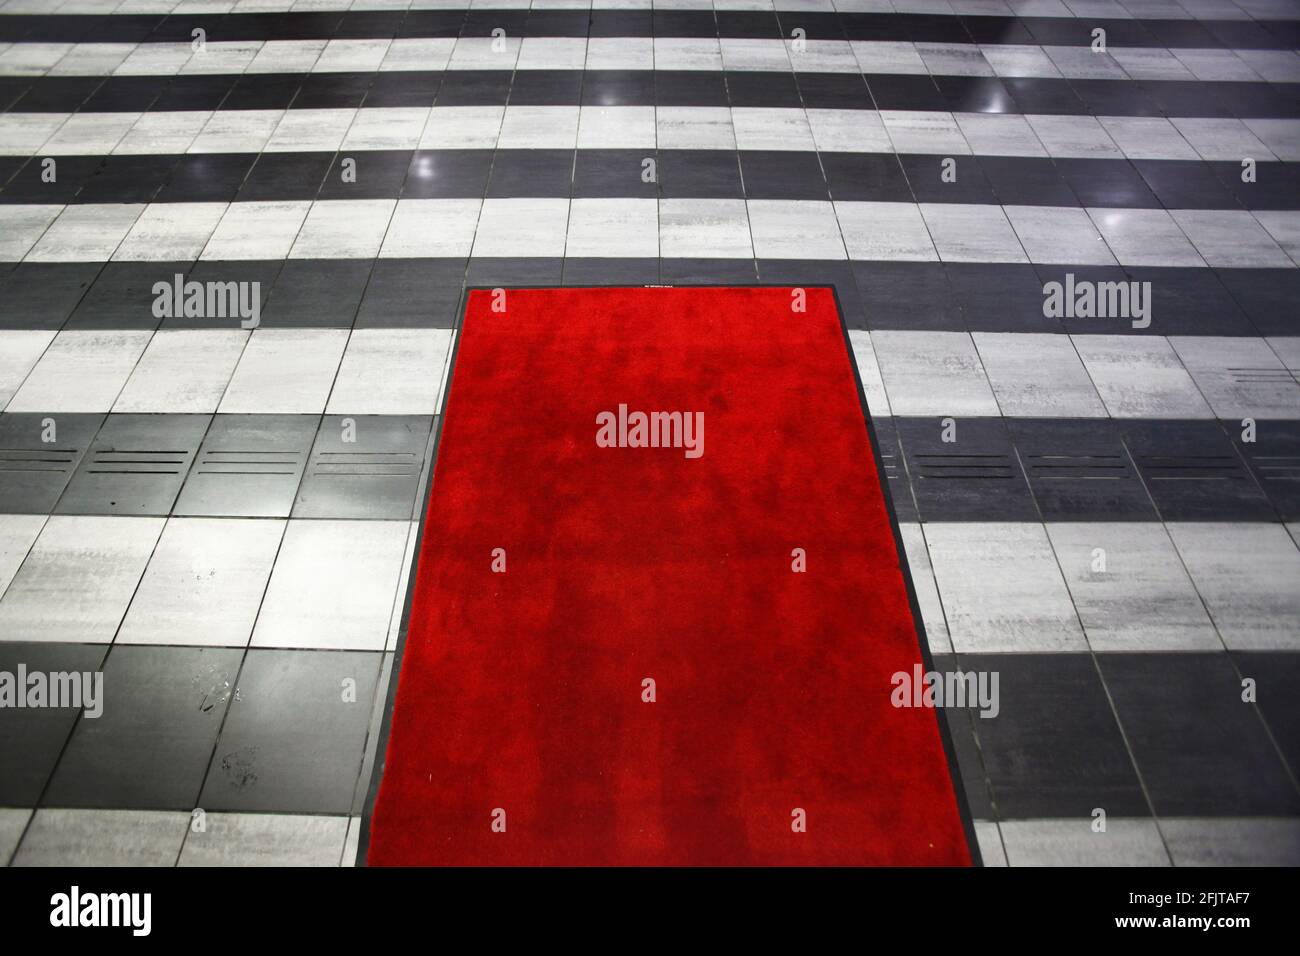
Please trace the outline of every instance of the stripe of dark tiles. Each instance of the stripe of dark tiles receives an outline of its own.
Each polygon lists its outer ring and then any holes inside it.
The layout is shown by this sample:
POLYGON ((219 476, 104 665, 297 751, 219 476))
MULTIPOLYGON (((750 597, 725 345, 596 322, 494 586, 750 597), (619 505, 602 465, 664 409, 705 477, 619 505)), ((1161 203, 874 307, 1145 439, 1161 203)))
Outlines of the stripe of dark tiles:
POLYGON ((1060 78, 972 78, 885 74, 865 75, 742 71, 728 72, 576 70, 450 71, 345 73, 78 77, 51 76, 10 78, 11 83, 0 83, 0 94, 11 112, 140 112, 167 110, 349 108, 371 106, 632 105, 844 108, 1069 115, 1155 116, 1215 118, 1300 118, 1300 83, 1201 81, 1072 80, 1060 78))
POLYGON ((205 29, 209 41, 222 42, 298 39, 487 36, 498 27, 520 37, 554 36, 703 37, 776 38, 802 27, 808 38, 922 42, 1090 46, 1094 29, 1104 29, 1109 47, 1288 49, 1300 44, 1300 20, 1252 21, 962 16, 901 13, 848 13, 821 11, 715 11, 671 10, 635 11, 476 9, 436 11, 378 11, 140 15, 6 15, 0 18, 0 42, 188 42, 193 28, 205 29))
MULTIPOLYGON (((1300 518, 1300 495, 1294 478, 1300 473, 1300 421, 1259 420, 1255 443, 1240 442, 1240 422, 1089 419, 958 418, 955 441, 945 441, 943 418, 874 418, 892 498, 899 520, 930 522, 999 521, 1288 521, 1300 518)), ((58 414, 60 443, 52 448, 39 443, 47 414, 0 413, 0 497, 9 513, 105 515, 203 515, 410 519, 414 513, 425 444, 436 422, 429 416, 376 416, 363 420, 364 440, 355 450, 392 460, 394 466, 343 481, 327 479, 338 425, 331 416, 58 414), (22 465, 22 455, 39 446, 52 466, 36 472, 22 465), (103 470, 122 446, 144 461, 103 470)), ((653 260, 633 260, 621 265, 631 278, 653 279, 653 260)), ((565 269, 565 284, 582 285, 588 277, 565 269)))
POLYGON ((311 199, 479 198, 491 173, 488 196, 570 196, 589 198, 733 198, 1228 210, 1300 210, 1300 172, 1294 163, 1258 162, 1255 182, 1242 183, 1240 164, 1229 162, 1109 159, 1077 160, 1036 157, 963 156, 956 159, 957 182, 944 182, 940 155, 645 149, 395 150, 346 150, 309 152, 56 156, 59 176, 52 184, 41 179, 45 157, 0 157, 0 204, 61 203, 247 201, 311 199), (657 159, 659 183, 643 181, 642 164, 649 155, 657 159), (344 157, 356 160, 356 180, 344 183, 338 165, 344 157))
MULTIPOLYGON (((1249 337, 1298 335, 1300 326, 1293 304, 1300 296, 1300 270, 1093 266, 885 261, 658 259, 655 267, 614 259, 383 258, 355 260, 305 260, 73 263, 10 263, 0 270, 0 329, 220 327, 225 320, 154 317, 152 287, 181 273, 187 280, 259 282, 263 301, 262 323, 269 327, 454 327, 460 294, 465 285, 502 286, 575 284, 574 276, 591 285, 634 284, 726 285, 767 283, 835 286, 850 329, 1249 337), (1117 318, 1057 318, 1044 315, 1045 285, 1070 282, 1150 282, 1150 324, 1143 329, 1117 318)), ((487 168, 483 165, 440 171, 455 182, 486 184, 487 168)), ((439 198, 448 192, 408 180, 404 197, 439 198)))

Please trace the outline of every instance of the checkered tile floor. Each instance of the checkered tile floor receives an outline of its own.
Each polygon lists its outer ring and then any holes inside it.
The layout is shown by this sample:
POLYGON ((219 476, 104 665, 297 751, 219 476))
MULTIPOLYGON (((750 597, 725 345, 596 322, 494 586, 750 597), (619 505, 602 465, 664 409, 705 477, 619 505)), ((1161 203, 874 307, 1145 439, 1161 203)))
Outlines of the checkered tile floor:
POLYGON ((834 285, 844 310, 937 666, 999 672, 1001 712, 945 711, 986 864, 1300 864, 1300 174, 1300 4, 1293 0, 163 0, 9 0, 0 3, 0 671, 103 671, 106 701, 97 720, 67 709, 0 709, 0 859, 15 864, 352 864, 389 682, 461 296, 465 286, 744 283, 834 285), (1149 282, 1147 320, 1044 312, 1045 285, 1149 282), (256 283, 257 328, 224 311, 156 309, 156 283, 256 283))

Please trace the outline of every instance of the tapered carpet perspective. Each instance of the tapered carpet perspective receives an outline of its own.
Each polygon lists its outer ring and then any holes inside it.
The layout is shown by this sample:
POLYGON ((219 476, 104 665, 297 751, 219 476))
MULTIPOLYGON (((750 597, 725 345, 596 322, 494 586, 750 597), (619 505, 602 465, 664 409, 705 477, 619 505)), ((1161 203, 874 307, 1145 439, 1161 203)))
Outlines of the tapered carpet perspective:
POLYGON ((381 865, 967 865, 971 857, 935 710, 891 705, 894 674, 911 674, 924 657, 851 359, 832 290, 779 288, 478 290, 469 294, 437 453, 382 780, 371 818, 368 863, 381 865))

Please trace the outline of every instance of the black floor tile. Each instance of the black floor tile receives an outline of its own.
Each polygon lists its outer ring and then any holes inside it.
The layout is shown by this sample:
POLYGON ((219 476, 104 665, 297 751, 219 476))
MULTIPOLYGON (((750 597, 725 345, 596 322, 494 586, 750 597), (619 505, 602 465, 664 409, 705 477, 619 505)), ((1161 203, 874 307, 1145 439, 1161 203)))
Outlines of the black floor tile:
POLYGON ((519 286, 557 286, 561 284, 564 260, 560 258, 530 258, 474 257, 469 260, 465 281, 466 287, 489 288, 519 286))
POLYGON ((724 74, 687 71, 654 71, 654 104, 662 106, 710 106, 721 107, 730 105, 729 93, 724 74))
POLYGON ((25 514, 50 514, 86 453, 104 418, 101 414, 65 413, 51 416, 40 413, 0 413, 0 496, 6 512, 25 514), (54 429, 50 431, 51 418, 54 429))
POLYGON ((654 103, 654 75, 649 71, 587 70, 583 76, 581 105, 592 107, 646 105, 654 103))
POLYGON ((1078 201, 1073 191, 1062 177, 1052 160, 1045 158, 998 156, 979 156, 975 160, 992 188, 996 203, 1006 205, 1030 205, 1075 206, 1078 201))
POLYGON ((1023 471, 1002 419, 984 418, 965 418, 955 420, 955 441, 943 442, 944 427, 940 419, 903 418, 896 421, 909 475, 922 521, 1034 521, 1038 515, 1023 471))
POLYGON ((953 263, 943 264, 955 297, 961 305, 966 326, 973 331, 1000 331, 1053 332, 1061 329, 1059 320, 1044 315, 1044 294, 1038 271, 1030 264, 1013 264, 953 263))
POLYGON ((828 200, 828 189, 822 173, 818 155, 810 152, 770 151, 751 151, 739 152, 741 171, 746 197, 752 199, 812 200, 823 201, 828 200))
MULTIPOLYGON (((1255 440, 1249 443, 1242 440, 1242 429, 1239 423, 1225 423, 1234 445, 1277 512, 1286 521, 1300 521, 1300 421, 1257 420, 1255 430, 1255 440)), ((1294 373, 1282 372, 1270 378, 1283 383, 1294 382, 1294 373)))
POLYGON ((57 329, 62 327, 96 279, 102 268, 101 263, 20 263, 0 280, 0 328, 57 329))
POLYGON ((660 161, 653 149, 630 150, 626 149, 584 149, 576 152, 572 185, 574 198, 657 198, 659 190, 660 161), (654 167, 645 166, 647 160, 653 161, 654 167))
POLYGON ((1193 267, 1128 267, 1125 271, 1131 281, 1150 282, 1151 308, 1151 325, 1143 331, 1153 334, 1182 335, 1250 336, 1259 334, 1213 270, 1193 267))
POLYGON ((419 150, 414 153, 404 184, 402 199, 454 198, 480 198, 485 193, 494 153, 490 150, 419 150))
POLYGON ((1112 817, 1146 816, 1150 810, 1091 656, 1085 654, 995 655, 961 655, 962 670, 999 674, 999 715, 972 721, 1000 820, 1073 817, 1087 820, 1098 807, 1112 817))
POLYGON ((803 104, 808 109, 852 109, 867 110, 873 108, 870 90, 860 75, 835 73, 813 73, 801 72, 796 75, 796 80, 803 104))
POLYGON ((831 198, 837 201, 913 202, 911 188, 897 157, 893 154, 847 153, 822 152, 820 157, 831 198))
POLYGON ((488 198, 567 198, 571 195, 573 180, 574 150, 529 149, 525 150, 499 150, 495 153, 487 188, 488 198))
POLYGON ((364 108, 420 108, 432 106, 437 98, 443 75, 441 71, 387 71, 376 73, 363 103, 364 108))
POLYGON ((1217 422, 1199 421, 1160 422, 1127 421, 1120 424, 1124 440, 1163 519, 1167 521, 1207 520, 1218 521, 1276 521, 1278 516, 1217 422))
POLYGON ((1017 111, 1016 102, 1000 79, 992 77, 937 76, 933 78, 946 104, 945 108, 951 112, 974 113, 1013 113, 1017 111))
POLYGON ((595 286, 639 286, 660 284, 660 259, 622 258, 581 258, 564 260, 563 285, 572 287, 595 286))
POLYGON ((1224 268, 1211 270, 1232 296, 1237 305, 1247 316, 1260 336, 1292 336, 1300 334, 1300 315, 1293 304, 1300 300, 1300 269, 1224 268))
POLYGON ((334 154, 326 152, 298 153, 294 152, 272 153, 262 152, 236 195, 239 201, 308 201, 317 199, 326 173, 330 168, 334 154))
POLYGON ((727 150, 660 150, 657 155, 659 185, 663 198, 726 198, 741 199, 745 197, 745 189, 741 178, 738 154, 727 150))
POLYGON ((663 284, 684 286, 701 285, 752 285, 758 281, 756 267, 753 259, 661 259, 660 264, 660 280, 663 284))
POLYGON ((872 424, 885 480, 884 487, 888 494, 888 501, 898 522, 915 522, 920 520, 904 464, 894 419, 886 417, 874 417, 872 424))
POLYGON ((1140 654, 1098 654, 1098 662, 1157 816, 1289 816, 1300 814, 1300 795, 1266 733, 1256 709, 1242 701, 1242 684, 1226 653, 1140 654))
POLYGON ((1199 161, 1147 160, 1137 159, 1132 162, 1150 190, 1166 209, 1233 209, 1239 207, 1233 196, 1207 164, 1199 161))
POLYGON ((578 105, 581 101, 584 73, 575 70, 561 71, 524 70, 516 73, 509 94, 509 105, 578 105))
POLYGON ((1078 198, 1078 204, 1087 207, 1159 208, 1160 204, 1139 173, 1130 162, 1117 160, 1068 158, 1055 160, 1057 169, 1078 198))
POLYGON ((362 106, 371 84, 372 74, 330 73, 312 73, 305 77, 292 104, 293 109, 354 109, 362 106))
POLYGON ((400 195, 414 156, 414 150, 350 150, 344 149, 336 156, 324 179, 318 198, 331 200, 344 199, 397 199, 400 195))
POLYGON ((1159 517, 1111 420, 1007 419, 1007 425, 1040 510, 1045 521, 1156 521, 1159 517))
POLYGON ((457 318, 466 266, 464 259, 381 259, 376 260, 356 318, 355 327, 422 328, 453 328, 457 318))
POLYGON ((144 330, 158 328, 161 318, 153 312, 156 296, 153 290, 156 283, 163 281, 172 284, 176 275, 185 275, 194 267, 192 262, 124 262, 106 262, 96 279, 69 318, 65 327, 69 329, 131 329, 144 330))
POLYGON ((942 157, 935 155, 902 155, 898 157, 902 165, 915 200, 924 203, 944 203, 991 204, 997 201, 992 188, 982 173, 979 162, 973 157, 942 157), (954 161, 948 165, 947 159, 954 161))
POLYGON ((866 79, 876 108, 882 110, 949 111, 947 101, 930 76, 886 74, 866 74, 866 79))
POLYGON ((182 156, 171 170, 168 178, 155 198, 156 202, 230 202, 234 200, 258 157, 247 153, 213 154, 196 153, 182 156))
POLYGON ((797 84, 792 74, 729 71, 723 73, 731 107, 800 108, 802 104, 797 84))
MULTIPOLYGON (((186 282, 210 283, 247 283, 250 305, 252 293, 256 290, 259 302, 258 309, 259 318, 264 312, 275 282, 284 264, 283 260, 209 260, 196 262, 186 275, 186 282)), ((239 315, 206 314, 200 317, 188 316, 175 316, 163 319, 161 327, 166 329, 189 328, 235 328, 240 326, 242 320, 239 315)), ((172 277, 163 275, 170 282, 172 277)))
POLYGON ((0 194, 0 204, 64 204, 72 202, 95 175, 107 157, 99 156, 40 156, 31 158, 9 178, 0 194), (52 166, 45 164, 46 159, 54 161, 52 166), (45 181, 52 175, 54 181, 45 181))
MULTIPOLYGON (((80 713, 75 707, 43 707, 6 708, 0 724, 0 805, 15 807, 35 807, 80 713)), ((0 670, 16 676, 22 666, 28 674, 76 673, 84 675, 98 671, 107 651, 105 646, 57 643, 25 643, 0 641, 0 670)))
POLYGON ((433 424, 432 416, 327 416, 322 420, 291 515, 296 518, 381 519, 410 521, 415 515, 416 495, 433 424))
POLYGON ((512 74, 505 71, 446 71, 439 89, 435 106, 503 105, 510 99, 512 74))
POLYGON ((111 515, 169 515, 207 429, 212 416, 185 414, 150 415, 134 414, 112 414, 107 417, 54 510, 59 514, 111 515))
POLYGON ((965 323, 958 297, 950 284, 942 263, 934 262, 854 261, 852 265, 863 305, 864 328, 872 329, 935 330, 965 330, 965 323))
POLYGON ((179 516, 288 517, 319 425, 319 415, 224 415, 214 416, 173 510, 179 516))
POLYGON ((350 328, 353 324, 366 287, 372 264, 368 259, 310 260, 289 259, 285 262, 262 312, 261 324, 266 327, 350 328))
POLYGON ((208 810, 347 814, 350 810, 363 758, 382 653, 356 652, 250 650, 239 676, 236 693, 216 748, 199 804, 208 810))
POLYGON ((1300 769, 1300 654, 1292 652, 1256 652, 1233 652, 1232 656, 1237 667, 1243 677, 1254 681, 1258 708, 1276 745, 1294 776, 1300 769))
POLYGON ((103 667, 104 712, 98 719, 81 718, 54 773, 42 805, 98 808, 191 810, 197 803, 200 788, 231 694, 242 653, 241 649, 132 646, 114 646, 103 667))

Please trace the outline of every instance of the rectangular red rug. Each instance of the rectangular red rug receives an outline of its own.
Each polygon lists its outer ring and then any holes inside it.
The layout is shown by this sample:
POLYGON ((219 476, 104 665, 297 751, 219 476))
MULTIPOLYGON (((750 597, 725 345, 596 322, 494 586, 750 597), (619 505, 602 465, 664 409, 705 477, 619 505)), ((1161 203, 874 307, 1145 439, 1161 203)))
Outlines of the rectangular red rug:
POLYGON ((770 288, 479 290, 470 294, 443 421, 382 780, 371 818, 370 865, 967 865, 971 859, 935 711, 891 706, 892 676, 922 663, 922 652, 849 352, 832 291, 770 288))

